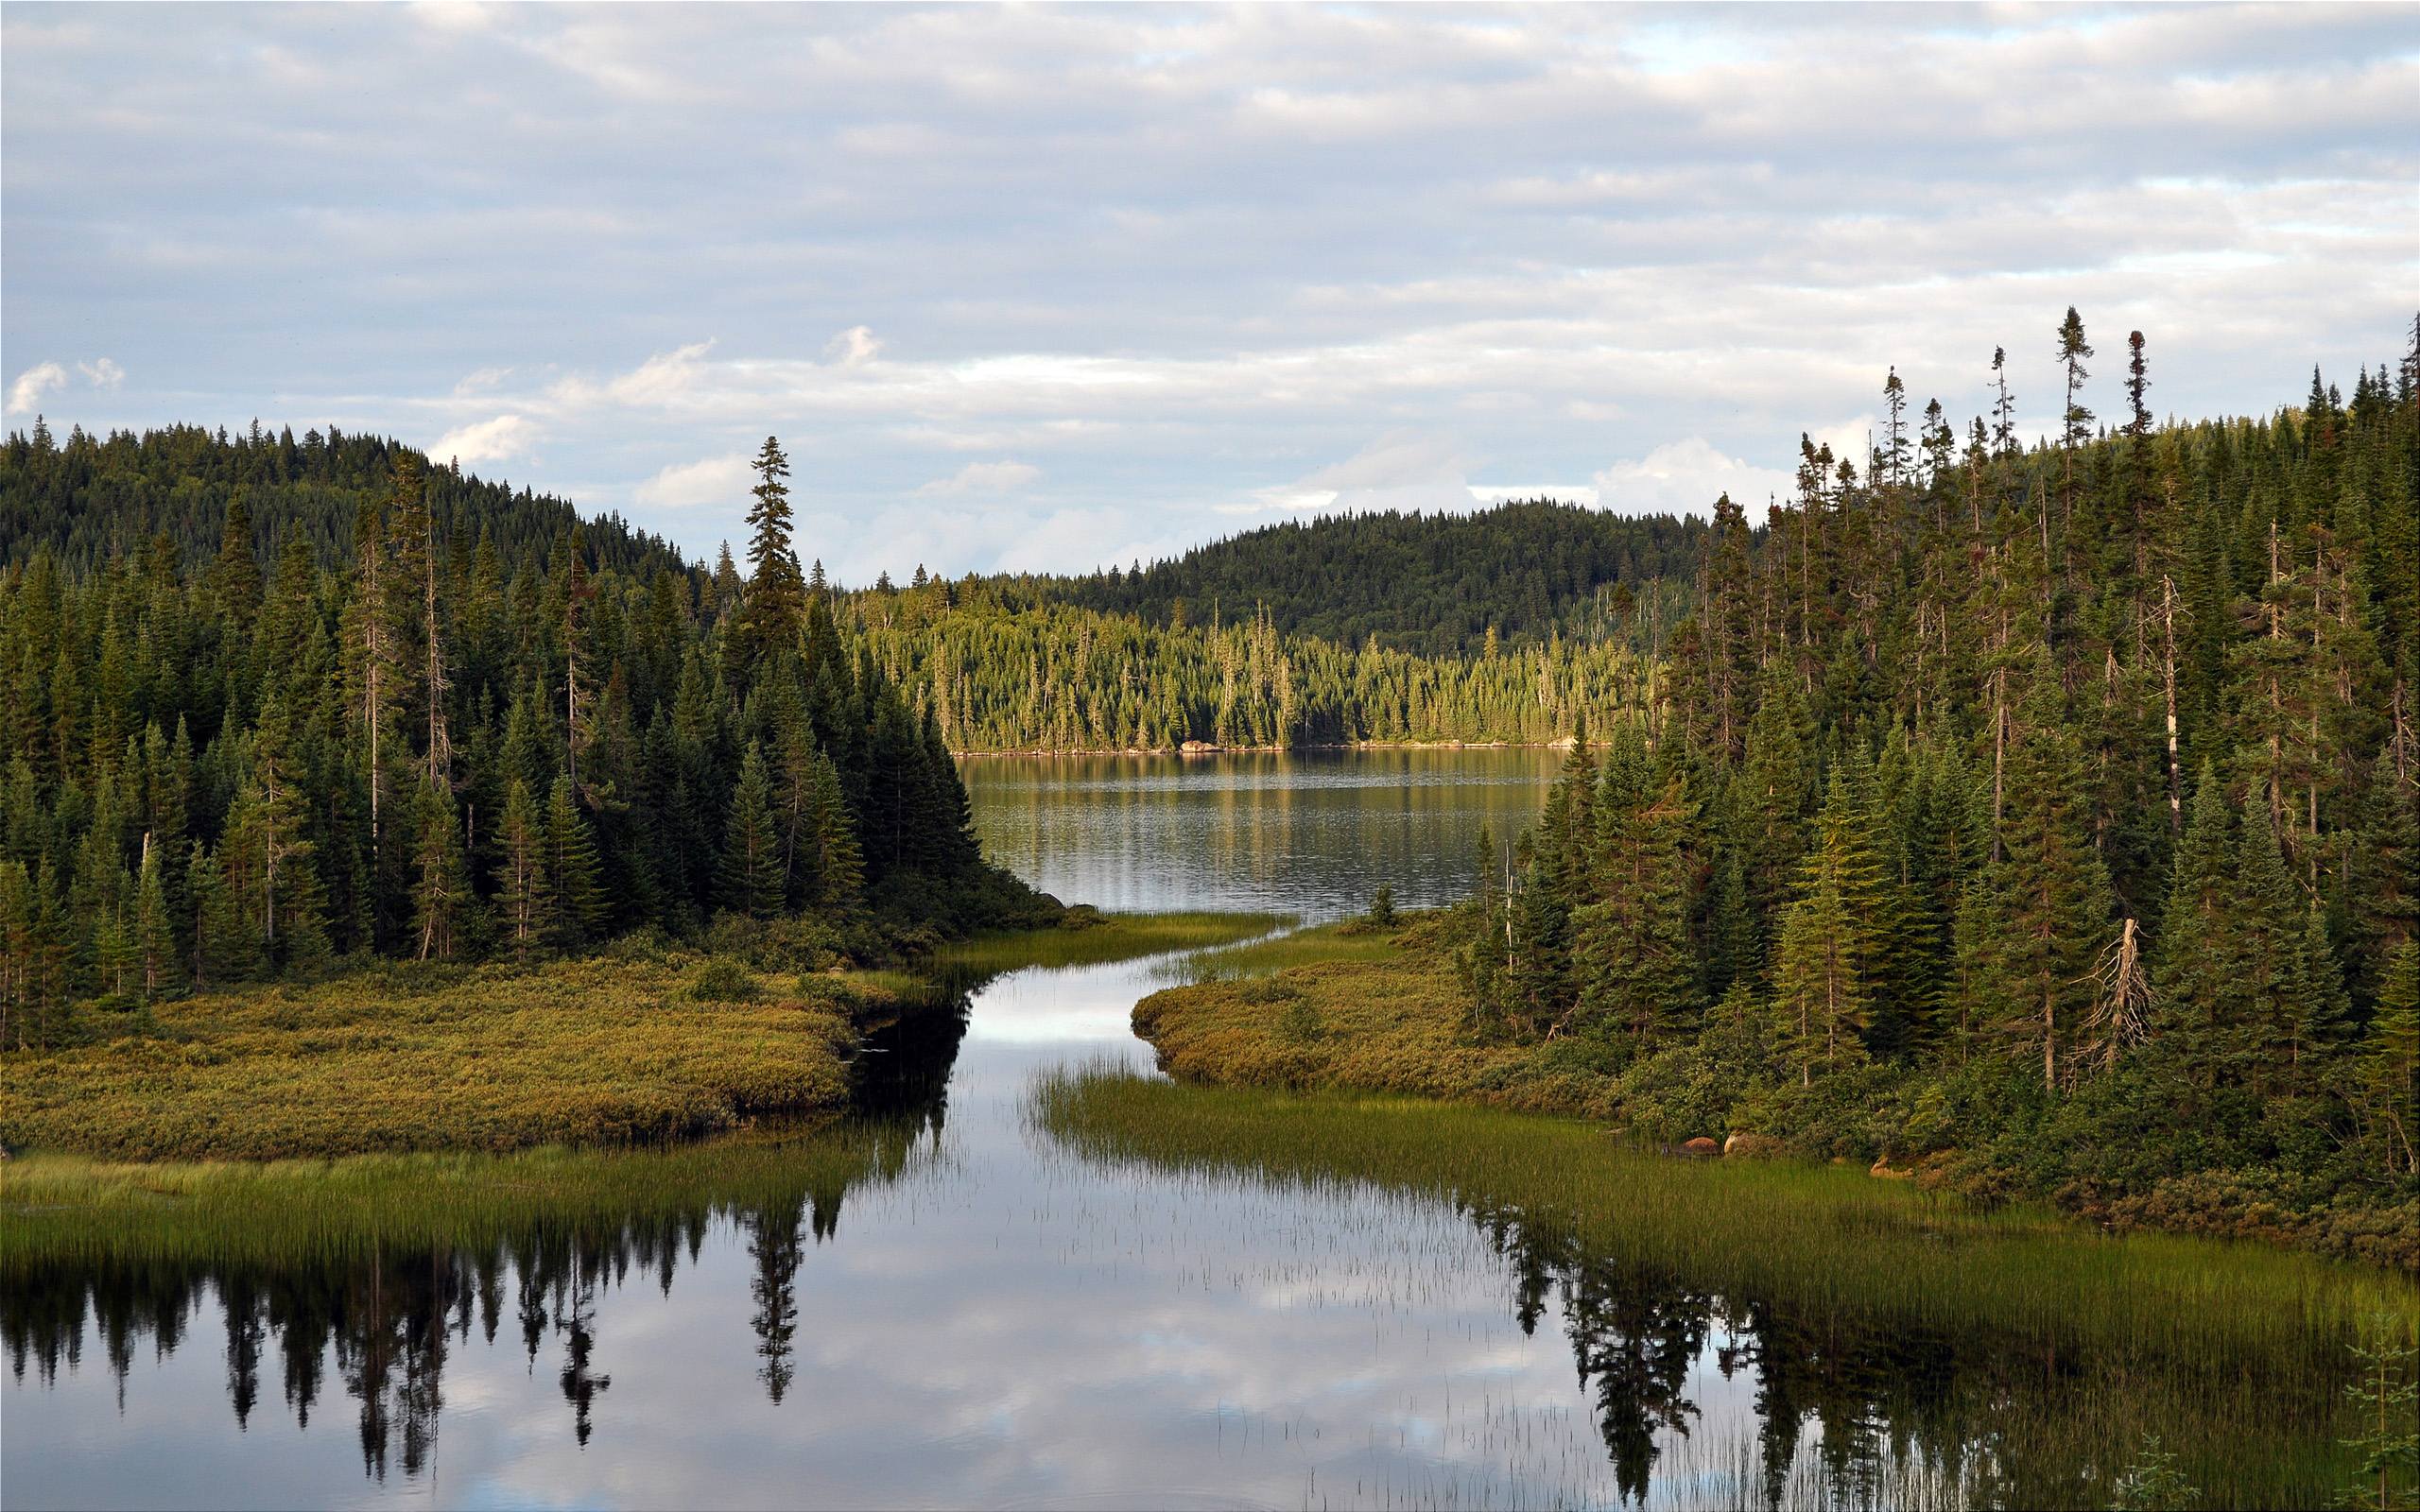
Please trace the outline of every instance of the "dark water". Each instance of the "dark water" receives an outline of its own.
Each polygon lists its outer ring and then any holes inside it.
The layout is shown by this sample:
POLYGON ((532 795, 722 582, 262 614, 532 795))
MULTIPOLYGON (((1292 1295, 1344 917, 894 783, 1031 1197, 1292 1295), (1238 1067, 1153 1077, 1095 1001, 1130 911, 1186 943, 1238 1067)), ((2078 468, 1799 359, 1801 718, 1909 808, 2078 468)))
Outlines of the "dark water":
MULTIPOLYGON (((848 1185, 595 1233, 531 1233, 487 1250, 276 1269, 95 1267, 12 1290, 0 1306, 12 1371, 0 1395, 0 1495, 9 1506, 570 1505, 1483 1506, 1927 1500, 1974 1475, 1945 1405, 2001 1386, 1960 1372, 1946 1341, 1818 1336, 1659 1279, 1617 1274, 1519 1219, 1370 1189, 1318 1191, 1092 1165, 1028 1123, 1027 1089, 1048 1069, 1100 1059, 1149 1065, 1127 1015, 1167 962, 1022 972, 974 988, 962 1016, 893 1039, 863 1094, 887 1141, 883 1159, 848 1185)), ((970 763, 978 820, 992 851, 1061 897, 1128 908, 1277 908, 1323 917, 1359 908, 1381 881, 1410 905, 1458 894, 1479 824, 1508 835, 1533 814, 1553 752, 970 763)))

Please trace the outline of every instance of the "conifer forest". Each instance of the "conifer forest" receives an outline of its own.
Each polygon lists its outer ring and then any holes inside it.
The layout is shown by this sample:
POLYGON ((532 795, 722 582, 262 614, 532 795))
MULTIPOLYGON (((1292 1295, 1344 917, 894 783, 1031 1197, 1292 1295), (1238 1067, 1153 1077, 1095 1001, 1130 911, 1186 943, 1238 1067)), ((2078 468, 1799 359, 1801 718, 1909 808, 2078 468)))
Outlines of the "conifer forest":
POLYGON ((2420 0, 2361 6, 1063 5, 6 4, 0 28, 0 1506, 1578 1508, 1619 1512, 2420 1512, 2420 0))

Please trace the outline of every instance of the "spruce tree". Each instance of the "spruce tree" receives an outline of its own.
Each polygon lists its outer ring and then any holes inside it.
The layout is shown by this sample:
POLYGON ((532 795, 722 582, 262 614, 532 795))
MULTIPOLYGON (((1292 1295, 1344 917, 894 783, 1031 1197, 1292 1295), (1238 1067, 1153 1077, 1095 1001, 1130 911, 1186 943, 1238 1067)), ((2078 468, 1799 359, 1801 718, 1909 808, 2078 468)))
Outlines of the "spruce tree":
POLYGON ((467 913, 475 902, 459 837, 459 821, 449 791, 439 782, 425 776, 417 789, 413 816, 415 833, 411 928, 416 958, 446 960, 454 956, 467 913))
POLYGON ((749 551, 750 576, 744 592, 743 630, 753 658, 797 644, 804 610, 805 591, 792 541, 792 512, 787 491, 788 463, 775 438, 768 437, 752 465, 757 475, 748 517, 752 532, 749 551))
POLYGON ((1996 924, 1983 943, 1986 970, 1996 976, 2002 1000, 1997 1028, 2004 1042, 2039 1062, 2046 1091, 2061 1088, 2071 1073, 2065 1060, 2091 1010, 2096 964, 2112 930, 2107 878, 2086 828, 2082 759, 2071 732, 2059 717, 2056 679, 2039 665, 2020 716, 2023 729, 2009 764, 2000 859, 1987 873, 1996 924))
POLYGON ((574 948, 600 936, 610 909, 600 883, 599 864, 594 838, 585 816, 580 813, 570 776, 558 776, 550 790, 544 819, 545 869, 550 887, 547 910, 548 927, 557 944, 574 948))
POLYGON ((1599 801, 1600 842, 1593 868, 1592 898, 1573 911, 1574 955, 1582 1016, 1589 1024, 1620 1032, 1640 1055, 1693 1029, 1699 1003, 1697 974, 1688 936, 1690 894, 1685 838, 1697 808, 1679 775, 1651 799, 1640 799, 1632 770, 1637 760, 1616 757, 1608 761, 1609 782, 1599 801))
POLYGON ((517 776, 511 780, 497 835, 494 900, 503 934, 517 959, 526 961, 546 937, 550 922, 548 909, 552 887, 545 870, 545 836, 543 821, 531 798, 527 783, 517 776))
POLYGON ((1846 1062, 1865 1058, 1859 1034, 1870 1021, 1871 1002, 1865 984, 1871 937, 1850 907, 1841 883, 1846 858, 1820 848, 1809 859, 1806 891, 1786 916, 1776 952, 1772 1003, 1777 1039, 1788 1061, 1797 1067, 1802 1085, 1810 1084, 1819 1065, 1827 1073, 1846 1062))
POLYGON ((137 882, 133 926, 133 948, 138 966, 138 990, 147 1003, 173 991, 182 979, 174 921, 164 872, 164 847, 152 843, 147 835, 137 882))
POLYGON ((719 883, 719 902, 729 910, 759 920, 776 917, 782 909, 784 889, 781 844, 770 808, 770 787, 760 746, 752 743, 744 754, 738 780, 734 789, 724 833, 719 883))
POLYGON ((2420 939, 2408 938, 2393 949, 2380 974, 2377 1003, 2363 1045, 2355 1079, 2361 1106, 2374 1132, 2373 1142, 2388 1173, 2420 1173, 2420 939))

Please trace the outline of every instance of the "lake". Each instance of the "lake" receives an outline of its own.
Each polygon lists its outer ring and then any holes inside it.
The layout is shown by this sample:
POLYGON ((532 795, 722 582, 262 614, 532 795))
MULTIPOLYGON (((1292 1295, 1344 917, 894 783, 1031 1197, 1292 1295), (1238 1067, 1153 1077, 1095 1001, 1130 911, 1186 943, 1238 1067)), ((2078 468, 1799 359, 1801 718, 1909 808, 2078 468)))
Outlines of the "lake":
MULTIPOLYGON (((1080 1156, 1036 1122, 1031 1089, 1050 1072, 1104 1063, 1150 1068, 1128 1012, 1171 974, 1167 960, 1018 972, 972 987, 962 1020, 890 1034, 863 1091, 867 1157, 845 1179, 820 1176, 771 1198, 562 1233, 533 1232, 481 1251, 252 1267, 96 1264, 12 1290, 0 1308, 10 1360, 0 1469, 9 1505, 1535 1506, 1725 1504, 1746 1485, 1795 1503, 1921 1502, 1992 1467, 1966 1417, 1944 1430, 1943 1404, 2058 1392, 2058 1373, 1981 1374, 1954 1339, 1800 1336, 1772 1312, 1600 1263, 1547 1227, 1374 1186, 1177 1175, 1080 1156), (1937 1476, 1945 1435, 1973 1461, 1937 1476)), ((1458 897, 1482 824, 1503 840, 1528 823, 1561 757, 1545 749, 1198 758, 981 759, 965 765, 986 850, 1049 892, 1110 908, 1278 910, 1317 919, 1359 910, 1382 883, 1408 907, 1458 897)))

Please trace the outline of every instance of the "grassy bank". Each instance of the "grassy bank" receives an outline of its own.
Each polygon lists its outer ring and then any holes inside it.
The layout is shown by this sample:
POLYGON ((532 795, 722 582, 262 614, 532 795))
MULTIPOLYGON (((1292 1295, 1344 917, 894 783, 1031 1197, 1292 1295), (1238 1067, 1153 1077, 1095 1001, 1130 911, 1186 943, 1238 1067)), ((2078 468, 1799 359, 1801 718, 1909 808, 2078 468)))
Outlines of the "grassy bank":
POLYGON ((1180 912, 1103 914, 1080 907, 1068 910, 1068 922, 1058 928, 989 934, 942 947, 930 959, 939 969, 992 974, 1038 966, 1056 967, 1091 965, 1224 945, 1267 934, 1291 921, 1288 916, 1260 913, 1180 912))
POLYGON ((128 1160, 268 1159, 436 1149, 503 1150, 541 1143, 603 1143, 663 1139, 725 1129, 752 1115, 836 1108, 845 1101, 857 1018, 896 1007, 896 985, 878 979, 761 975, 728 958, 591 959, 527 969, 374 970, 307 986, 263 987, 168 1003, 85 1044, 0 1057, 0 1141, 10 1146, 128 1160))
POLYGON ((2002 1505, 2110 1505, 2110 1482, 2152 1434, 2186 1452, 2183 1467, 2211 1505, 2318 1505, 2344 1485, 2351 1456, 2337 1443, 2357 1322, 2383 1310, 2406 1340, 2420 1331, 2420 1293, 2394 1274, 2268 1248, 2152 1234, 2110 1238, 2029 1207, 1986 1211, 1857 1171, 1795 1162, 1682 1161, 1626 1152, 1591 1125, 1422 1100, 1191 1087, 1109 1073, 1059 1077, 1037 1091, 1036 1120, 1087 1156, 1218 1181, 1373 1182, 1452 1200, 1488 1225, 1508 1222, 1541 1238, 1534 1247, 1623 1278, 1621 1295, 1716 1297, 1734 1326, 1805 1344, 1807 1381, 1884 1389, 1927 1359, 1947 1441, 1989 1444, 2002 1505))
POLYGON ((356 1258, 377 1250, 476 1247, 539 1228, 617 1231, 627 1225, 789 1199, 804 1192, 831 1192, 907 1160, 907 1146, 862 1128, 834 1126, 750 1132, 676 1145, 610 1150, 544 1146, 499 1155, 450 1152, 258 1161, 116 1161, 78 1155, 37 1154, 11 1160, 0 1184, 0 1212, 9 1237, 0 1246, 0 1277, 63 1262, 273 1266, 356 1258))
POLYGON ((1610 1080, 1564 1044, 1478 1043, 1463 1030, 1465 996, 1435 938, 1436 919, 1420 915, 1398 930, 1377 930, 1355 923, 1332 924, 1210 953, 1173 964, 1184 981, 1137 1004, 1132 1022, 1172 1074, 1196 1082, 1297 1089, 1334 1088, 1471 1101, 1514 1109, 1603 1117, 1612 1111, 1610 1080))
MULTIPOLYGON (((1638 1057, 1616 1036, 1522 1040, 1473 1032, 1467 992, 1450 959, 1446 915, 1424 913, 1388 931, 1349 924, 1298 933, 1179 962, 1183 981, 1137 1005, 1132 1021, 1172 1074, 1205 1084, 1401 1093, 1603 1121, 1641 1146, 1744 1134, 1757 1152, 1855 1162, 1989 1202, 2031 1198, 2105 1226, 2253 1239, 2420 1272, 2420 1197, 2407 1182, 2327 1183, 2261 1157, 2256 1137, 2276 1138, 2274 1129, 2236 1127, 2200 1142, 2144 1136, 2138 1112, 2147 1093, 2116 1078, 2049 1098, 2030 1071, 1990 1057, 1941 1071, 1877 1062, 1802 1084, 1771 1052, 1770 1027, 1755 1016, 1710 1022, 1696 1040, 1638 1057)), ((2325 1139, 2324 1129, 2288 1129, 2290 1138, 2325 1139)))
POLYGON ((85 1009, 78 1044, 0 1056, 0 1145, 127 1160, 269 1160, 433 1150, 505 1151, 541 1144, 625 1144, 710 1134, 758 1117, 838 1110, 850 1097, 849 1059, 864 1029, 936 994, 935 979, 990 975, 1025 966, 1091 964, 1246 938, 1284 922, 1273 915, 1110 915, 1076 908, 1072 925, 987 936, 949 946, 909 970, 787 971, 728 954, 705 955, 633 942, 602 955, 518 968, 386 966, 311 984, 249 988, 163 1004, 141 1015, 85 1009))

